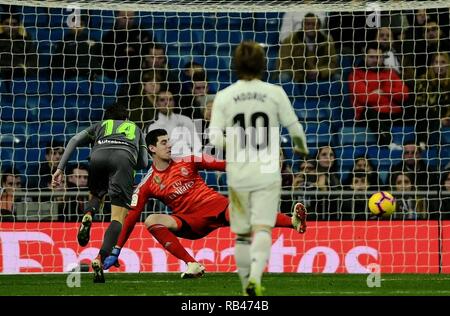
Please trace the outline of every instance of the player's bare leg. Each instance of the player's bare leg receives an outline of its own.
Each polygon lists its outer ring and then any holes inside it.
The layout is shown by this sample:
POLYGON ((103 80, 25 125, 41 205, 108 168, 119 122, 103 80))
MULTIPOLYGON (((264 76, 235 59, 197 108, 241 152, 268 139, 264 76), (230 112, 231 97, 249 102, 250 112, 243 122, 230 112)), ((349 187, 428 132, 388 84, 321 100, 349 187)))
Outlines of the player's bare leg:
POLYGON ((306 232, 307 224, 306 222, 307 214, 305 206, 300 202, 297 202, 294 206, 291 219, 292 219, 292 226, 300 233, 304 233, 306 232))
POLYGON ((83 247, 87 245, 90 239, 90 231, 92 224, 93 215, 101 210, 103 206, 104 202, 104 196, 101 198, 94 195, 90 194, 90 200, 86 203, 85 208, 85 213, 82 220, 77 236, 78 244, 83 247))
POLYGON ((127 213, 127 209, 128 208, 116 205, 112 205, 111 208, 112 213, 111 218, 111 222, 106 231, 104 236, 103 243, 100 250, 99 254, 92 262, 92 266, 94 273, 94 283, 104 283, 105 281, 103 273, 103 262, 106 257, 110 254, 112 249, 117 243, 122 227, 123 222, 125 217, 127 213))
POLYGON ((181 228, 173 216, 165 214, 153 214, 146 218, 145 224, 148 230, 167 251, 179 259, 184 261, 187 265, 186 271, 182 273, 181 277, 184 279, 189 278, 197 278, 202 276, 205 271, 205 267, 194 259, 181 244, 178 238, 174 235, 172 231, 176 231, 181 228))

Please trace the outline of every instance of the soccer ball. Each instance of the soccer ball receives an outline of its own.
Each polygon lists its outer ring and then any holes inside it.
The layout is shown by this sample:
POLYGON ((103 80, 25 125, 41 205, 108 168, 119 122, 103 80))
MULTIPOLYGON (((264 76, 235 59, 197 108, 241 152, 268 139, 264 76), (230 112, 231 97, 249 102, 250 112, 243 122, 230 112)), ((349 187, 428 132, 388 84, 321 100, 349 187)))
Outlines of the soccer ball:
POLYGON ((396 202, 394 197, 388 192, 382 191, 384 192, 378 192, 374 194, 370 197, 368 206, 372 214, 379 216, 388 217, 392 215, 395 211, 396 207, 396 202))

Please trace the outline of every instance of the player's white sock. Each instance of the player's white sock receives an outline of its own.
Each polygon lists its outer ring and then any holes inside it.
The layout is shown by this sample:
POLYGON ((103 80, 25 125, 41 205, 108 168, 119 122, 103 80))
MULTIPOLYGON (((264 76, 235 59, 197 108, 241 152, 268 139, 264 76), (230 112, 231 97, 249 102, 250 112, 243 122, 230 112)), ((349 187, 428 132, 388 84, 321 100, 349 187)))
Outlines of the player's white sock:
POLYGON ((251 260, 250 253, 250 248, 251 238, 249 237, 238 236, 236 239, 235 248, 235 258, 239 276, 243 287, 245 289, 247 285, 250 273, 251 260))
POLYGON ((250 278, 260 284, 262 275, 265 268, 268 262, 270 256, 272 241, 272 234, 264 230, 260 230, 254 233, 252 242, 250 247, 251 265, 250 274, 250 278))

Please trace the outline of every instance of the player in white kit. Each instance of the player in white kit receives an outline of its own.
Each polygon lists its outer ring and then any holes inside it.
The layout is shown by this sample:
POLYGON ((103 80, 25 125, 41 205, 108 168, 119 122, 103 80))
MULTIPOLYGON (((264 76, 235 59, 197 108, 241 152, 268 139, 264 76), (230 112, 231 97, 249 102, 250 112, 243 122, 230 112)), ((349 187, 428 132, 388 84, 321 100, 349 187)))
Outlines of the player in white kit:
POLYGON ((263 49, 257 42, 247 41, 240 44, 236 49, 233 59, 233 67, 239 80, 217 94, 213 105, 209 133, 210 140, 213 145, 226 148, 226 166, 230 204, 230 222, 232 231, 237 234, 235 246, 235 259, 245 295, 255 296, 262 295, 261 277, 269 259, 272 242, 272 230, 274 226, 281 192, 281 176, 279 160, 280 142, 280 124, 287 128, 294 143, 294 148, 300 155, 309 155, 303 128, 299 122, 288 97, 281 87, 261 81, 266 63, 263 49))

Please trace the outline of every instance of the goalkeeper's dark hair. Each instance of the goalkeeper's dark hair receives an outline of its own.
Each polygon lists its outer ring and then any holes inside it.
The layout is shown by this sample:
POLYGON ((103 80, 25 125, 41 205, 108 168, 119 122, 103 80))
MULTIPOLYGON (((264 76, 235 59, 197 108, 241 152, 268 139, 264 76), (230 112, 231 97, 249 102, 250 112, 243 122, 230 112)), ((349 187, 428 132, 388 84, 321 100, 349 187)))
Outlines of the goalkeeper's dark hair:
POLYGON ((109 107, 105 110, 103 120, 109 120, 107 119, 118 120, 125 120, 129 118, 128 109, 121 103, 115 103, 115 104, 109 107))
MULTIPOLYGON (((159 136, 163 136, 168 135, 167 131, 164 129, 155 129, 150 131, 146 134, 145 140, 148 148, 149 145, 156 146, 158 139, 159 136)), ((151 152, 150 150, 150 154, 154 154, 151 152)))
POLYGON ((236 49, 234 53, 233 60, 233 68, 238 78, 244 80, 261 79, 264 72, 266 63, 264 50, 260 44, 254 41, 243 41, 236 49))

